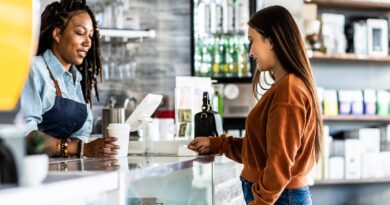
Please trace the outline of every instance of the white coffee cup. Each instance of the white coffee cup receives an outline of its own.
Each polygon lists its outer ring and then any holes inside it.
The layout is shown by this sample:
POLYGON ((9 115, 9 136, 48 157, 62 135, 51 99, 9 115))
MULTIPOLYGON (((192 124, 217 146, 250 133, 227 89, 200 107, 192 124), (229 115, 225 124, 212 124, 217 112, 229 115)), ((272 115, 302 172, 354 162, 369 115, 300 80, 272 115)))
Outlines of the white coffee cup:
POLYGON ((23 160, 23 165, 25 168, 22 172, 22 176, 20 177, 20 181, 21 185, 28 186, 35 186, 41 184, 42 182, 46 177, 48 172, 49 160, 47 155, 45 154, 41 154, 39 155, 35 155, 25 156, 23 160))
POLYGON ((130 127, 128 124, 122 123, 110 123, 107 128, 109 137, 110 136, 118 138, 117 139, 117 141, 114 141, 113 144, 117 145, 121 148, 118 151, 118 155, 116 156, 127 156, 128 154, 129 137, 130 131, 130 127))

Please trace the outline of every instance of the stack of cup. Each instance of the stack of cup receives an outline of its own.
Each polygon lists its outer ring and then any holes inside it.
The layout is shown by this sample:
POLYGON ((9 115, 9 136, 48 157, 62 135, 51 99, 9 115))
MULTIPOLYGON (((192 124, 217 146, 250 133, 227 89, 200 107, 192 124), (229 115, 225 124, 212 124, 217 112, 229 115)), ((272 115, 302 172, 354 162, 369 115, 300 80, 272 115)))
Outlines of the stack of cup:
POLYGON ((121 148, 118 151, 118 155, 116 155, 120 157, 129 155, 128 154, 128 149, 129 141, 130 127, 128 124, 122 123, 110 123, 107 128, 108 132, 108 135, 112 137, 116 137, 118 141, 114 141, 113 144, 117 145, 121 148))

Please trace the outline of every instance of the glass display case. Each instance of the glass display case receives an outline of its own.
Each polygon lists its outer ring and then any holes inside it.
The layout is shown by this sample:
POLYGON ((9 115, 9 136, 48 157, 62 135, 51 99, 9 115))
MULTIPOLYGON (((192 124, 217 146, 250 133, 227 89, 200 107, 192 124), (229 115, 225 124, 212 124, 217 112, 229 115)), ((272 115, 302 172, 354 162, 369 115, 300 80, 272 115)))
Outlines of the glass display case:
POLYGON ((230 160, 225 157, 211 155, 205 156, 187 157, 152 155, 141 155, 118 158, 92 159, 52 159, 49 168, 50 172, 62 172, 65 176, 67 171, 70 175, 76 172, 81 172, 86 173, 99 171, 104 172, 119 172, 122 177, 119 177, 119 185, 125 198, 125 203, 129 205, 152 204, 178 204, 183 205, 188 204, 201 205, 224 204, 244 204, 243 200, 239 175, 242 169, 241 165, 230 160))

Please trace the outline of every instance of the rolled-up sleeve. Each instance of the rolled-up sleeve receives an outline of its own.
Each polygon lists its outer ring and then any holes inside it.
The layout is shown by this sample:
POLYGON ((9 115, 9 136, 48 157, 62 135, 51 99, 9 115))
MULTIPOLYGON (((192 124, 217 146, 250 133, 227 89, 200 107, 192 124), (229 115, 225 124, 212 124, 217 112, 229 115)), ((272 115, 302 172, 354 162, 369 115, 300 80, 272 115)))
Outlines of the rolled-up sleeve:
POLYGON ((29 74, 24 88, 22 92, 20 101, 21 105, 21 110, 25 120, 27 124, 26 134, 27 134, 34 130, 38 130, 37 124, 38 125, 42 120, 42 100, 39 94, 39 87, 40 83, 34 71, 34 70, 33 66, 29 74))

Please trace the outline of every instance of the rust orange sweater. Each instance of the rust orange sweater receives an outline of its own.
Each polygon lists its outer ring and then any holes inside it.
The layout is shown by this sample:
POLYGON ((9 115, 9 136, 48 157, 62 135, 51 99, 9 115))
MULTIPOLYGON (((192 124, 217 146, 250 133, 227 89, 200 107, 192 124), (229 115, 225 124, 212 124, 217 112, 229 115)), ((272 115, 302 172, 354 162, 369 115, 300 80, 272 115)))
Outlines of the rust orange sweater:
POLYGON ((296 188, 305 186, 307 183, 306 175, 310 172, 315 162, 314 149, 314 143, 316 132, 316 111, 309 90, 302 80, 293 74, 288 74, 272 85, 272 87, 262 96, 260 100, 250 112, 247 117, 246 122, 246 133, 244 138, 234 138, 230 136, 223 135, 218 138, 210 138, 210 151, 214 153, 224 154, 231 159, 238 162, 243 163, 244 167, 241 176, 253 183, 252 190, 254 196, 254 200, 250 205, 274 204, 279 197, 282 191, 286 188, 296 188))

